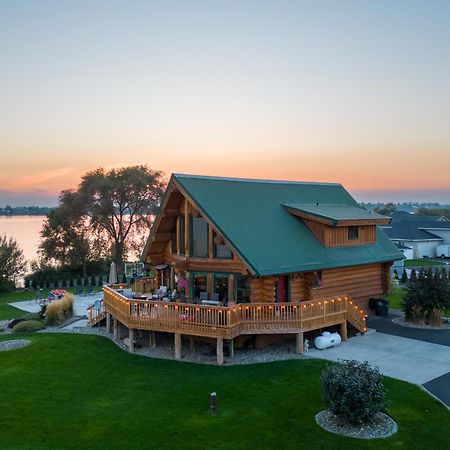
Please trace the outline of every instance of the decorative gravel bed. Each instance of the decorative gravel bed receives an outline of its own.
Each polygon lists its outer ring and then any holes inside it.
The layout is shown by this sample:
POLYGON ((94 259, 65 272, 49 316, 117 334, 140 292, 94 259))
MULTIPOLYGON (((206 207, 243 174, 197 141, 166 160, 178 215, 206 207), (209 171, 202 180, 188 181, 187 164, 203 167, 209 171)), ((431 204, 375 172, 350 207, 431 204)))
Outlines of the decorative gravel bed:
MULTIPOLYGON (((226 343, 224 343, 224 364, 229 365, 261 363, 284 360, 300 359, 308 357, 295 353, 295 342, 289 342, 276 344, 260 349, 235 349, 233 359, 228 356, 226 343)), ((136 344, 134 353, 141 356, 162 359, 174 359, 174 337, 168 334, 164 335, 162 334, 158 336, 157 347, 149 347, 148 337, 142 339, 141 345, 136 344)), ((206 364, 216 364, 216 345, 211 343, 195 341, 195 352, 190 351, 189 341, 183 339, 182 344, 182 360, 185 361, 206 364)), ((55 327, 47 327, 46 329, 38 331, 37 333, 63 333, 86 334, 103 336, 109 338, 121 348, 127 350, 123 338, 116 342, 113 338, 113 334, 107 334, 105 326, 77 327, 73 329, 62 329, 55 327)))
POLYGON ((12 340, 4 341, 0 342, 0 351, 4 351, 13 350, 24 347, 32 343, 31 342, 30 340, 20 339, 22 340, 12 340))
POLYGON ((340 417, 335 415, 330 410, 323 410, 316 415, 316 422, 325 430, 333 433, 355 438, 366 439, 386 438, 391 436, 397 432, 398 428, 396 422, 386 414, 379 412, 371 423, 367 424, 353 426, 344 421, 340 417))
POLYGON ((450 329, 450 323, 447 318, 444 321, 443 325, 440 327, 438 327, 430 325, 422 324, 422 325, 411 323, 413 322, 407 322, 404 317, 405 316, 401 316, 396 318, 392 319, 392 322, 398 325, 410 328, 422 329, 435 330, 446 330, 450 329))

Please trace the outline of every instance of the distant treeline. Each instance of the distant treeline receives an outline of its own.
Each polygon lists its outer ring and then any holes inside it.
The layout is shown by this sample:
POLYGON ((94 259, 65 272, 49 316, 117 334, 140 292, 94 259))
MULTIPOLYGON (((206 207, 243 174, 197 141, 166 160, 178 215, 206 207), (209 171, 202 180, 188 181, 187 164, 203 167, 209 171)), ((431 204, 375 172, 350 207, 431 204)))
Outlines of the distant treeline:
POLYGON ((33 215, 37 216, 46 215, 50 212, 52 208, 48 207, 28 206, 30 207, 12 207, 8 205, 2 209, 0 206, 0 216, 20 216, 33 215))
POLYGON ((367 203, 361 202, 360 204, 363 208, 384 214, 389 215, 396 211, 403 211, 411 214, 423 216, 444 216, 450 218, 450 205, 437 203, 424 203, 414 202, 392 203, 393 202, 384 203, 380 202, 376 203, 367 203))

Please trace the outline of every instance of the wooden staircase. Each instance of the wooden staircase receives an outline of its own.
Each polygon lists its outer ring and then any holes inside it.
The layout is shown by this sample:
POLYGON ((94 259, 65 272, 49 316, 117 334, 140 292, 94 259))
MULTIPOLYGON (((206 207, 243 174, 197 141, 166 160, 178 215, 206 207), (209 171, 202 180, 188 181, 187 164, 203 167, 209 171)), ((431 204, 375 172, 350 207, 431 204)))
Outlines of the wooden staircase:
POLYGON ((100 311, 95 311, 94 307, 90 307, 86 310, 88 311, 88 325, 90 326, 94 326, 98 324, 103 320, 106 318, 106 312, 103 306, 100 311))

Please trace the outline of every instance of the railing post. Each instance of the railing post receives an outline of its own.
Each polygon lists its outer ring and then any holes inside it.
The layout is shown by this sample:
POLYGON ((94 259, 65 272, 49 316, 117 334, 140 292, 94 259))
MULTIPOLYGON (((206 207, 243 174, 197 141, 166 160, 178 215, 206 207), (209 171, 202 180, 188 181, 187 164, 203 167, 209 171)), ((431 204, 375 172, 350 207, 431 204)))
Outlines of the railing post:
POLYGON ((223 365, 224 361, 223 350, 223 338, 217 338, 217 364, 219 365, 223 365))
POLYGON ((134 330, 133 328, 129 328, 129 351, 130 353, 134 353, 134 330))
POLYGON ((106 313, 106 330, 109 335, 111 332, 111 315, 110 313, 106 313))
POLYGON ((150 347, 156 347, 156 338, 155 331, 150 331, 149 338, 149 343, 150 347))
POLYGON ((113 321, 113 336, 114 340, 118 341, 118 321, 114 316, 113 321))
POLYGON ((175 359, 177 360, 181 360, 181 334, 179 333, 175 333, 174 337, 175 343, 175 359))
POLYGON ((232 358, 234 357, 234 339, 230 339, 229 342, 229 357, 232 358))
POLYGON ((301 354, 305 353, 304 352, 304 346, 303 333, 302 331, 296 334, 296 353, 301 354))
POLYGON ((340 324, 340 329, 342 341, 347 341, 347 325, 346 321, 345 321, 340 324))

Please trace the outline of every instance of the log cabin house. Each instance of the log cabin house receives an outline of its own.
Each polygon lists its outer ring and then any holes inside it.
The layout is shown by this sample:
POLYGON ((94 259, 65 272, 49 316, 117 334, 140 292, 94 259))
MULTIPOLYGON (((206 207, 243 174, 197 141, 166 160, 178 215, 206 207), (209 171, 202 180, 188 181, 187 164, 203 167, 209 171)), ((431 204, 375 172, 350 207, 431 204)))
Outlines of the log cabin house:
POLYGON ((105 287, 104 308, 108 331, 113 326, 116 338, 119 322, 129 328, 129 350, 133 352, 134 330, 149 331, 151 345, 155 344, 155 332, 173 332, 175 340, 175 358, 181 358, 181 337, 198 338, 217 340, 217 364, 223 363, 223 342, 229 343, 229 354, 251 336, 258 347, 264 345, 279 337, 296 336, 296 351, 303 352, 303 332, 339 325, 343 341, 347 335, 347 322, 364 334, 366 314, 370 313, 367 301, 372 297, 380 297, 387 293, 390 281, 389 269, 394 261, 403 256, 378 226, 389 223, 390 218, 363 210, 341 184, 240 179, 174 174, 170 180, 158 215, 153 225, 142 255, 142 261, 155 270, 155 278, 144 278, 135 283, 135 298, 127 298, 115 286, 105 287), (148 284, 179 292, 176 300, 166 301, 155 299, 148 284))

